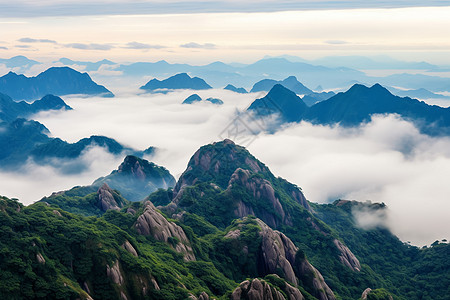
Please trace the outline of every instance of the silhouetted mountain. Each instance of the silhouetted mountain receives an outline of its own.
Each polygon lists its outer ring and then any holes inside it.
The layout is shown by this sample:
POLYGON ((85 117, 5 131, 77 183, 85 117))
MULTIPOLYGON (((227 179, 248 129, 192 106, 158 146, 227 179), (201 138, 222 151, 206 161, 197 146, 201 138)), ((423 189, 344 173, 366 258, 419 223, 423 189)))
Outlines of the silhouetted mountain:
POLYGON ((75 94, 98 95, 109 97, 114 95, 104 87, 93 82, 88 74, 78 72, 68 67, 52 67, 35 77, 28 77, 11 72, 0 78, 0 92, 4 93, 10 96, 14 99, 24 99, 29 100, 38 98, 50 94, 61 96, 62 95, 75 94))
POLYGON ((115 65, 116 63, 106 59, 104 59, 100 61, 95 62, 79 61, 74 61, 70 59, 66 58, 62 58, 58 60, 60 62, 67 66, 77 65, 80 66, 85 66, 85 70, 88 71, 98 71, 99 68, 103 65, 115 65))
POLYGON ((24 56, 14 56, 14 57, 7 59, 0 59, 0 64, 4 64, 6 67, 11 68, 28 68, 35 65, 40 64, 42 64, 40 62, 33 60, 31 60, 24 56))
POLYGON ((413 99, 407 97, 403 98, 393 95, 386 89, 380 85, 376 84, 369 88, 363 85, 355 84, 347 91, 336 95, 328 99, 315 104, 308 108, 304 102, 293 93, 279 85, 275 86, 265 97, 254 101, 248 109, 253 111, 260 116, 264 116, 276 113, 281 114, 283 122, 299 122, 303 120, 311 122, 314 124, 331 125, 338 124, 342 126, 356 126, 362 123, 370 121, 372 115, 377 114, 398 114, 403 118, 412 122, 424 133, 432 135, 450 135, 450 109, 433 105, 429 105, 424 102, 413 99))
POLYGON ((184 104, 191 104, 199 102, 209 102, 213 104, 220 105, 224 104, 223 103, 223 101, 219 99, 211 97, 203 100, 198 94, 192 94, 181 103, 184 104))
POLYGON ((244 94, 248 93, 245 89, 241 87, 239 88, 238 88, 233 85, 229 84, 223 89, 228 90, 238 93, 244 94))
POLYGON ((282 81, 278 81, 270 79, 265 79, 258 82, 254 84, 254 85, 250 92, 269 91, 271 90, 274 85, 279 84, 280 84, 290 90, 297 94, 310 94, 314 92, 300 83, 295 76, 290 76, 282 81))
POLYGON ((386 88, 392 93, 395 95, 403 97, 408 97, 422 99, 450 99, 450 96, 446 96, 441 94, 437 94, 423 88, 412 90, 402 90, 391 87, 386 88))
POLYGON ((306 95, 302 98, 303 102, 308 106, 311 106, 317 103, 328 99, 335 95, 335 93, 331 91, 329 92, 324 92, 316 93, 316 92, 306 95))
POLYGON ((61 110, 59 109, 71 110, 72 108, 65 103, 61 98, 52 95, 48 95, 39 100, 34 101, 31 105, 25 102, 26 101, 17 102, 13 100, 8 96, 0 93, 0 120, 7 121, 9 122, 14 120, 19 117, 26 117, 30 115, 41 111, 52 110, 61 110))
POLYGON ((135 156, 129 155, 124 160, 117 170, 113 171, 110 175, 100 178, 93 182, 93 186, 100 186, 106 183, 112 188, 120 191, 125 198, 131 201, 141 201, 159 188, 167 189, 175 186, 175 179, 168 170, 144 159, 139 158, 135 156))
POLYGON ((203 79, 196 77, 191 78, 188 74, 184 73, 180 73, 168 78, 163 80, 153 79, 140 88, 149 91, 181 89, 203 90, 213 88, 206 83, 203 79))
POLYGON ((197 94, 192 94, 183 101, 182 104, 193 104, 191 103, 202 101, 202 98, 197 94))
POLYGON ((108 152, 115 155, 132 154, 140 155, 147 154, 151 154, 154 148, 149 148, 143 152, 125 147, 113 139, 102 136, 93 136, 82 139, 75 143, 69 143, 58 138, 53 138, 49 137, 50 133, 46 127, 37 121, 30 121, 23 119, 17 119, 11 122, 6 122, 0 123, 0 156, 1 168, 10 169, 15 169, 20 167, 30 159, 40 164, 49 164, 61 169, 62 172, 71 173, 82 172, 85 166, 76 163, 70 164, 69 162, 77 158, 86 150, 90 147, 97 146, 102 147, 108 152), (62 159, 67 164, 57 163, 54 159, 62 159))
POLYGON ((223 103, 223 101, 217 98, 213 98, 211 97, 204 100, 207 101, 213 104, 220 105, 224 104, 223 103))
POLYGON ((403 98, 393 95, 386 89, 380 85, 376 84, 370 88, 357 84, 344 93, 340 93, 327 100, 318 103, 314 105, 303 115, 302 119, 318 124, 334 124, 338 123, 343 126, 355 126, 364 122, 368 122, 373 114, 387 114, 392 113, 397 114, 406 119, 412 121, 425 133, 434 135, 445 134, 450 134, 450 109, 429 105, 424 102, 409 98, 403 98))
POLYGON ((308 108, 306 104, 292 91, 288 89, 280 84, 275 84, 272 88, 268 94, 264 97, 256 100, 251 104, 248 110, 253 111, 256 115, 261 116, 265 116, 270 115, 275 113, 280 115, 283 122, 295 122, 299 120, 304 113, 308 108))

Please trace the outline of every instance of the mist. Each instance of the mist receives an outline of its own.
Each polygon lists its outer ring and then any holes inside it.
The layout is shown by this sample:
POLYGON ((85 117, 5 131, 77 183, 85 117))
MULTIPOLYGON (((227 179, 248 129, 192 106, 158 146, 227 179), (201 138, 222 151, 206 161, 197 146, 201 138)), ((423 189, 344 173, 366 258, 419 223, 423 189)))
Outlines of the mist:
MULTIPOLYGON (((381 222, 402 239, 421 246, 450 236, 449 202, 450 186, 446 182, 450 176, 450 139, 421 135, 414 125, 394 115, 375 115, 371 122, 356 129, 312 125, 304 122, 287 126, 273 134, 263 132, 252 136, 249 132, 257 132, 261 125, 268 124, 267 120, 254 120, 247 114, 243 113, 236 119, 237 111, 242 111, 263 94, 240 94, 218 89, 199 91, 179 91, 166 94, 137 94, 134 86, 117 94, 116 98, 102 98, 62 97, 75 110, 60 112, 44 112, 32 117, 45 125, 54 136, 72 142, 94 134, 108 136, 127 146, 140 150, 153 146, 158 148, 154 155, 146 158, 169 169, 176 178, 184 171, 190 158, 200 146, 229 137, 245 147, 276 174, 300 186, 309 201, 326 203, 339 199, 379 202, 384 202, 388 208, 382 220, 375 219, 367 226, 381 222), (202 98, 215 97, 224 101, 224 106, 207 103, 181 104, 183 100, 193 93, 199 94, 202 98), (238 120, 242 130, 233 131, 233 120, 238 120)), ((53 167, 38 166, 30 162, 25 173, 0 173, 0 192, 10 197, 18 197, 24 204, 29 204, 54 191, 65 190, 77 185, 85 185, 117 168, 123 158, 109 155, 100 148, 93 148, 82 156, 87 168, 83 173, 76 175, 63 174, 53 167)))

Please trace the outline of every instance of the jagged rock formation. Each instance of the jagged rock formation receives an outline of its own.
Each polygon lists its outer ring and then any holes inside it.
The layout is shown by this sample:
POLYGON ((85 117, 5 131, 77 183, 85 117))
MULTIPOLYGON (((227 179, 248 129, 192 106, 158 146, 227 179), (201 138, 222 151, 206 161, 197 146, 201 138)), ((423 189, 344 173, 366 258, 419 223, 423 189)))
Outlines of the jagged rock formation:
POLYGON ((194 295, 190 294, 189 299, 194 300, 208 300, 210 299, 209 295, 205 292, 203 292, 197 297, 194 295))
POLYGON ((183 253, 186 261, 192 261, 196 259, 189 241, 185 233, 182 228, 174 223, 169 221, 157 211, 155 207, 151 202, 147 201, 145 204, 145 209, 142 215, 139 216, 136 222, 135 227, 138 232, 143 235, 151 235, 157 240, 168 243, 178 252, 183 253))
POLYGON ((142 159, 132 155, 127 155, 124 160, 117 170, 113 171, 110 175, 98 179, 92 184, 95 186, 99 186, 106 183, 112 188, 118 190, 123 194, 125 198, 131 201, 141 201, 151 193, 159 188, 166 189, 175 185, 175 180, 168 170, 144 159, 142 159))
MULTIPOLYGON (((196 183, 212 181, 219 188, 230 189, 230 185, 239 182, 248 186, 250 192, 255 196, 263 198, 267 197, 272 204, 276 213, 281 213, 281 220, 289 225, 289 216, 283 212, 282 203, 274 197, 272 181, 276 181, 286 189, 286 192, 292 200, 298 203, 308 210, 311 210, 308 202, 299 188, 280 178, 275 178, 268 168, 262 163, 250 154, 245 148, 235 145, 233 141, 226 139, 224 141, 205 146, 199 149, 192 157, 189 162, 186 170, 180 177, 174 189, 174 202, 176 205, 181 197, 183 187, 195 185, 196 183), (257 174, 263 175, 265 178, 252 177, 257 174), (244 182, 251 176, 253 182, 244 182), (247 170, 246 172, 237 172, 238 169, 247 170), (257 186, 264 189, 264 191, 258 190, 257 186)), ((250 214, 259 213, 252 208, 238 201, 235 208, 236 216, 241 217, 250 214)), ((257 214, 257 216, 273 225, 275 221, 271 222, 268 218, 276 218, 273 216, 264 217, 257 214)))
POLYGON ((304 298, 300 291, 296 288, 287 283, 283 291, 287 294, 287 298, 279 291, 271 285, 264 280, 256 278, 255 279, 243 281, 233 292, 231 296, 232 300, 248 299, 249 300, 261 300, 265 299, 276 300, 303 300, 304 298))
POLYGON ((122 248, 123 248, 133 255, 133 256, 138 257, 137 251, 135 249, 127 239, 122 246, 122 248))
MULTIPOLYGON (((255 219, 256 223, 260 229, 259 234, 261 238, 261 243, 259 247, 260 266, 260 276, 263 276, 274 273, 278 275, 295 286, 300 283, 306 289, 314 296, 321 300, 327 300, 336 299, 332 291, 327 285, 319 271, 310 264, 304 255, 294 244, 291 240, 282 233, 271 228, 260 219, 255 219)), ((224 236, 233 239, 240 240, 241 234, 240 230, 243 229, 244 224, 250 220, 244 217, 243 222, 238 225, 238 229, 234 229, 224 236)))
POLYGON ((359 261, 356 257, 350 250, 350 249, 337 239, 333 239, 335 240, 333 242, 341 254, 339 256, 340 261, 346 266, 353 270, 358 272, 361 270, 361 266, 359 261))
POLYGON ((367 298, 368 294, 373 290, 370 288, 368 288, 364 290, 361 296, 361 300, 367 300, 367 298))
POLYGON ((250 215, 258 215, 265 222, 270 226, 275 228, 279 226, 278 218, 274 216, 278 216, 282 223, 292 225, 292 222, 284 211, 279 199, 275 196, 275 192, 271 184, 268 180, 257 177, 251 177, 251 171, 238 168, 233 174, 229 182, 228 189, 230 189, 237 183, 245 187, 248 192, 258 201, 267 201, 275 213, 268 212, 267 210, 261 209, 259 213, 255 214, 254 209, 245 204, 242 200, 238 202, 237 207, 235 211, 235 215, 240 218, 250 215))
POLYGON ((291 240, 282 233, 272 229, 259 219, 256 220, 261 229, 260 234, 262 237, 261 249, 265 273, 269 274, 278 272, 276 270, 281 270, 284 278, 288 281, 296 285, 298 281, 292 265, 295 261, 295 256, 298 250, 291 240))
POLYGON ((111 280, 111 281, 118 285, 122 285, 124 283, 124 279, 122 273, 120 269, 119 261, 117 260, 116 259, 112 265, 113 266, 107 265, 106 266, 107 275, 111 280))
POLYGON ((114 196, 115 192, 108 186, 109 185, 105 183, 98 189, 97 194, 98 201, 97 204, 101 209, 102 210, 106 212, 108 209, 119 210, 123 207, 124 203, 117 200, 114 196))

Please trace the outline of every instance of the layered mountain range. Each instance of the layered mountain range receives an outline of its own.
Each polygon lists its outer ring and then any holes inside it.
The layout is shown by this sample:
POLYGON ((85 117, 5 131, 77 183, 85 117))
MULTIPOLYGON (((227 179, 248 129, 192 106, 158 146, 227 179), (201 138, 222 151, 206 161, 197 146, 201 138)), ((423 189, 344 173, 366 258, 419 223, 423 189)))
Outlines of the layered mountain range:
POLYGON ((248 109, 259 116, 265 116, 273 114, 279 114, 281 123, 306 121, 316 124, 326 125, 357 126, 363 123, 370 121, 372 116, 378 114, 396 114, 405 119, 412 122, 424 133, 432 135, 450 135, 450 109, 428 104, 424 102, 406 97, 402 98, 392 94, 385 88, 378 84, 368 87, 358 84, 353 85, 348 91, 337 94, 326 100, 317 102, 310 107, 295 93, 281 85, 277 83, 265 97, 255 100, 248 109))
POLYGON ((0 245, 3 250, 0 262, 0 297, 5 298, 151 299, 359 299, 446 299, 449 285, 449 244, 436 242, 429 248, 420 249, 401 242, 384 227, 361 229, 352 214, 356 208, 382 213, 387 209, 383 204, 338 200, 331 204, 316 204, 306 199, 300 187, 274 175, 271 170, 245 149, 228 139, 199 148, 191 158, 186 169, 176 183, 166 169, 129 155, 116 171, 88 186, 56 193, 26 207, 18 202, 4 197, 0 198, 0 218, 2 226, 0 245), (143 201, 131 202, 126 199, 127 188, 149 194, 143 201), (145 188, 159 185, 160 189, 153 192, 145 188))

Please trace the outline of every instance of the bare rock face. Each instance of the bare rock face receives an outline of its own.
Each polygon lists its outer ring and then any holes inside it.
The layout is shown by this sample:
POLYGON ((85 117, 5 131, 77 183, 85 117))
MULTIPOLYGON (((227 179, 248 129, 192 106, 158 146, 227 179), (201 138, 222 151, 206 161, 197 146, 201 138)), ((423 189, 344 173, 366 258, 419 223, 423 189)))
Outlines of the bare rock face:
POLYGON ((311 294, 320 300, 334 300, 336 299, 332 291, 325 282, 323 277, 319 271, 314 267, 305 259, 297 259, 295 265, 295 270, 298 277, 302 282, 312 288, 313 292, 311 294))
MULTIPOLYGON (((303 299, 300 292, 297 293, 296 288, 297 284, 300 284, 308 290, 312 295, 321 300, 332 300, 336 299, 332 291, 327 285, 319 271, 312 266, 294 244, 287 236, 280 232, 271 228, 260 219, 256 219, 256 223, 260 229, 259 234, 261 237, 261 243, 259 253, 261 261, 261 268, 259 276, 264 276, 270 274, 278 274, 284 279, 292 284, 291 288, 287 287, 286 294, 291 295, 292 299, 303 299)), ((252 293, 248 294, 250 287, 245 285, 250 283, 244 281, 241 285, 233 294, 237 297, 245 291, 245 295, 249 297, 252 293)), ((224 237, 235 239, 239 239, 242 228, 238 228, 227 233, 224 237)))
POLYGON ((293 268, 290 262, 295 262, 295 256, 297 249, 291 240, 282 233, 273 229, 257 218, 257 222, 261 229, 260 234, 262 237, 262 241, 261 248, 266 274, 276 273, 280 269, 281 269, 285 279, 290 282, 297 284, 297 279, 293 268))
POLYGON ((37 261, 41 264, 45 264, 46 263, 45 259, 42 255, 41 253, 37 253, 36 256, 37 261))
POLYGON ((372 290, 371 288, 366 288, 363 292, 361 296, 361 300, 366 300, 368 295, 372 290))
MULTIPOLYGON (((239 287, 234 290, 231 296, 232 300, 248 299, 249 300, 286 300, 285 296, 280 292, 276 289, 269 285, 266 281, 257 278, 250 280, 252 281, 247 280, 241 283, 239 287)), ((298 293, 290 293, 288 297, 289 300, 300 300, 304 299, 299 290, 297 288, 298 293), (294 298, 297 296, 299 298, 294 298)), ((291 286, 288 286, 294 289, 296 289, 291 286)))
POLYGON ((116 210, 120 210, 120 206, 116 201, 113 195, 113 190, 108 186, 109 185, 105 183, 98 189, 97 193, 98 199, 98 203, 97 205, 104 211, 106 211, 110 209, 116 210))
MULTIPOLYGON (((277 227, 281 221, 277 220, 279 217, 284 224, 292 225, 290 218, 286 217, 286 214, 279 200, 275 195, 275 192, 270 182, 264 179, 257 177, 251 177, 251 171, 238 168, 232 175, 228 185, 228 189, 231 189, 232 185, 236 183, 244 186, 253 197, 259 201, 268 201, 276 214, 277 218, 271 213, 266 211, 262 211, 258 213, 258 216, 271 227, 277 227)), ((253 214, 253 208, 249 207, 240 200, 234 214, 238 217, 244 217, 250 214, 253 214)))
POLYGON ((122 246, 122 248, 123 248, 133 255, 133 256, 138 257, 137 251, 135 249, 127 239, 122 246))
POLYGON ((121 285, 125 282, 124 281, 120 268, 118 260, 116 260, 113 264, 112 266, 107 265, 106 267, 107 269, 107 276, 116 284, 121 285))
POLYGON ((54 214, 59 217, 62 217, 62 215, 58 210, 54 210, 52 211, 53 213, 54 214))
POLYGON ((143 235, 151 235, 157 240, 168 243, 178 252, 183 253, 186 261, 194 261, 195 257, 189 241, 185 233, 181 227, 172 222, 170 222, 156 210, 155 206, 149 201, 147 201, 144 213, 138 217, 135 226, 138 232, 143 235))
POLYGON ((344 265, 348 267, 354 271, 358 272, 361 270, 361 266, 359 261, 355 256, 350 250, 348 247, 343 244, 339 240, 335 239, 333 242, 337 248, 340 252, 341 253, 339 257, 340 260, 344 265))

